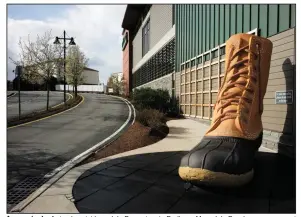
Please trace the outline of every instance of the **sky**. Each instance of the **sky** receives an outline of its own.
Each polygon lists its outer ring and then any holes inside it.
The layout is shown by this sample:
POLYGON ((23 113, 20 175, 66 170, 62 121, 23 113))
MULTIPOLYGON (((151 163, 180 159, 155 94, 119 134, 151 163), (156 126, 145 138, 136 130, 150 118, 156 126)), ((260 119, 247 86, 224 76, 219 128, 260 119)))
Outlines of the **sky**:
MULTIPOLYGON (((126 5, 7 5, 8 16, 7 25, 8 56, 15 60, 18 59, 19 48, 18 43, 19 39, 27 39, 28 35, 33 42, 37 35, 42 35, 47 31, 51 30, 53 37, 57 36, 62 37, 65 29, 68 37, 73 37, 77 45, 78 44, 89 60, 88 67, 99 71, 100 82, 106 82, 110 74, 114 72, 122 72, 122 30, 121 26, 126 7, 126 5)), ((8 59, 8 79, 12 80, 15 76, 12 72, 16 66, 8 59)))

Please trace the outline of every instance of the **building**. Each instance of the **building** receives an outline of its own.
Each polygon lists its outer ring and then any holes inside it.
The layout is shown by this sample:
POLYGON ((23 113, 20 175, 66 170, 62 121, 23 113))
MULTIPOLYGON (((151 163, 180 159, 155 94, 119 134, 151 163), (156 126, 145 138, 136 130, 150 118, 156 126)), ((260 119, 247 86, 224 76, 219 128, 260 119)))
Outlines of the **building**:
POLYGON ((188 117, 199 119, 209 123, 211 119, 218 90, 222 82, 225 70, 224 60, 225 54, 225 42, 232 35, 238 33, 247 33, 259 35, 270 39, 273 43, 273 51, 268 86, 264 101, 264 111, 262 118, 264 129, 264 140, 263 145, 294 157, 296 140, 296 100, 295 93, 296 87, 295 83, 296 29, 296 5, 292 4, 271 5, 263 4, 210 4, 188 5, 183 4, 179 5, 128 5, 121 28, 128 30, 130 35, 129 44, 132 43, 132 52, 129 57, 133 64, 130 70, 132 77, 132 89, 148 86, 155 88, 167 88, 173 97, 178 98, 181 112, 188 117))
MULTIPOLYGON (((94 92, 103 93, 106 91, 105 86, 103 83, 100 83, 99 78, 99 71, 86 67, 85 67, 82 73, 83 79, 83 83, 78 86, 77 89, 78 92, 94 92)), ((62 84, 55 85, 55 90, 59 91, 63 91, 64 89, 63 80, 60 80, 60 83, 62 84)), ((74 89, 73 85, 66 85, 66 90, 69 92, 74 91, 74 89)), ((62 75, 61 78, 62 79, 62 75)))
POLYGON ((130 92, 130 91, 132 88, 132 72, 131 74, 132 62, 130 57, 132 54, 132 47, 129 33, 131 32, 127 31, 129 30, 123 29, 122 33, 123 37, 122 45, 123 55, 123 69, 122 74, 123 72, 124 86, 124 92, 126 96, 129 96, 130 92))
MULTIPOLYGON (((84 69, 82 73, 84 80, 83 84, 86 85, 98 85, 99 83, 99 71, 86 67, 84 67, 84 69)), ((62 84, 63 84, 63 78, 64 70, 63 66, 59 67, 55 66, 56 67, 56 71, 53 75, 53 77, 57 78, 58 82, 62 84)))
MULTIPOLYGON (((175 67, 175 38, 174 13, 174 5, 128 5, 124 17, 122 24, 123 29, 127 30, 129 43, 128 41, 129 50, 124 50, 124 58, 129 58, 128 65, 123 65, 129 68, 129 76, 125 75, 125 77, 131 77, 131 89, 144 87, 161 88, 167 88, 172 96, 172 78, 175 67)), ((126 74, 125 69, 124 74, 126 74)))
POLYGON ((86 67, 85 67, 83 72, 84 82, 83 84, 86 85, 98 85, 99 83, 99 71, 97 71, 97 70, 86 67))

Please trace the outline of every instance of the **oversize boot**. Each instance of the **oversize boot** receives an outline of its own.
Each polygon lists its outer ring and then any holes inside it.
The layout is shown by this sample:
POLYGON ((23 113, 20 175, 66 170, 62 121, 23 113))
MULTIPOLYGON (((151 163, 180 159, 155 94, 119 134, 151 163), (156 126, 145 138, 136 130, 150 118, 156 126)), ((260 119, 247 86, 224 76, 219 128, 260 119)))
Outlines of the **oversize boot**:
POLYGON ((184 180, 193 184, 226 187, 232 187, 244 185, 253 179, 253 169, 254 157, 262 142, 263 129, 261 117, 263 110, 263 100, 267 86, 269 74, 272 49, 272 42, 268 39, 248 34, 235 34, 226 43, 225 72, 224 80, 219 90, 217 101, 215 105, 211 125, 200 143, 182 158, 179 170, 179 176, 184 180))

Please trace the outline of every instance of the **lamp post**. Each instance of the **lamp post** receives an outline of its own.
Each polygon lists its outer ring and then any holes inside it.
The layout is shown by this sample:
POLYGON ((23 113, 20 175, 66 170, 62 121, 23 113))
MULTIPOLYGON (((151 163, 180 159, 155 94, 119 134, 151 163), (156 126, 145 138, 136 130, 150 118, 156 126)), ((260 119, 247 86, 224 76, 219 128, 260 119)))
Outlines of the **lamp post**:
POLYGON ((16 66, 16 75, 18 72, 18 97, 19 113, 19 121, 21 118, 21 93, 20 95, 21 89, 21 75, 22 71, 21 73, 22 67, 20 66, 16 66))
POLYGON ((60 41, 62 38, 64 45, 63 43, 64 55, 64 102, 66 105, 66 76, 65 78, 66 70, 66 40, 70 40, 69 45, 76 45, 75 41, 74 43, 74 39, 73 37, 69 38, 66 38, 66 32, 64 29, 63 36, 64 34, 63 38, 57 37, 55 39, 54 44, 61 44, 60 41))

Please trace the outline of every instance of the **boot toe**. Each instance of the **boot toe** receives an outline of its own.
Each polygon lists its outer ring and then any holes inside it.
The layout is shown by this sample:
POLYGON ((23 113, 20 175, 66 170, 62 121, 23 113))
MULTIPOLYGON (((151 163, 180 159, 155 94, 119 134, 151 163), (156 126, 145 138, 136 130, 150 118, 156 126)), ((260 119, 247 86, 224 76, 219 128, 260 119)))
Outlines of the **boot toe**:
POLYGON ((183 180, 188 181, 209 182, 217 182, 223 181, 224 184, 233 185, 233 181, 243 179, 242 181, 237 181, 237 184, 246 182, 253 177, 253 160, 256 152, 261 143, 262 137, 261 135, 257 140, 249 140, 237 138, 213 137, 206 137, 192 150, 182 158, 179 170, 179 175, 183 180), (223 180, 228 179, 228 181, 223 180))

